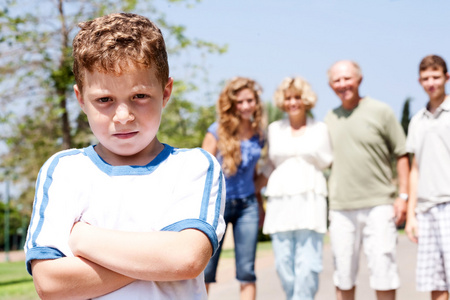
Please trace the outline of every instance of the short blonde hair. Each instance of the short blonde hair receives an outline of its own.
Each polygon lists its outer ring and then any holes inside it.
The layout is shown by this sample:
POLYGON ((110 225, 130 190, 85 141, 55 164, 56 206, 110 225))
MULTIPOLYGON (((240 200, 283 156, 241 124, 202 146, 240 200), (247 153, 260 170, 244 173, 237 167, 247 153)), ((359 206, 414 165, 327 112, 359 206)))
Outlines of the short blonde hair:
POLYGON ((275 105, 279 108, 284 111, 284 107, 285 93, 288 89, 293 89, 297 91, 300 95, 306 110, 308 111, 312 109, 315 105, 317 101, 317 96, 313 90, 312 90, 311 86, 307 81, 300 77, 286 77, 280 84, 275 92, 273 97, 275 105))

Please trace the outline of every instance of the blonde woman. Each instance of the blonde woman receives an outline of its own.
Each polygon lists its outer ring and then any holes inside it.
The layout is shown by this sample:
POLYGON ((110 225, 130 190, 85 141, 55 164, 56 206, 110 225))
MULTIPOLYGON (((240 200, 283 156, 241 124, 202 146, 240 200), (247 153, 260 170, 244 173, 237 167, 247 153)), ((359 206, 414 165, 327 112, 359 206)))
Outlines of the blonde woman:
MULTIPOLYGON (((214 155, 219 159, 226 177, 226 191, 227 195, 225 213, 224 217, 226 224, 231 223, 233 227, 236 263, 236 277, 241 284, 241 299, 256 299, 256 278, 254 268, 258 231, 259 215, 259 205, 255 194, 260 191, 255 188, 255 170, 264 142, 262 131, 262 105, 260 99, 261 88, 253 79, 238 77, 230 80, 221 93, 217 102, 218 120, 210 126, 203 142, 202 148, 214 155)), ((215 275, 222 246, 222 242, 219 248, 211 259, 205 270, 205 280, 208 290, 209 284, 216 281, 215 275)))
POLYGON ((282 81, 274 95, 274 100, 277 107, 286 112, 287 118, 270 124, 268 130, 269 157, 270 163, 264 172, 269 178, 266 191, 268 197, 263 232, 271 235, 275 257, 276 269, 288 299, 313 299, 317 291, 319 274, 322 269, 322 254, 323 236, 326 231, 326 198, 327 194, 326 181, 322 170, 330 165, 332 160, 332 153, 327 129, 324 123, 315 121, 309 116, 309 112, 315 105, 317 98, 310 85, 303 78, 286 78, 282 81))

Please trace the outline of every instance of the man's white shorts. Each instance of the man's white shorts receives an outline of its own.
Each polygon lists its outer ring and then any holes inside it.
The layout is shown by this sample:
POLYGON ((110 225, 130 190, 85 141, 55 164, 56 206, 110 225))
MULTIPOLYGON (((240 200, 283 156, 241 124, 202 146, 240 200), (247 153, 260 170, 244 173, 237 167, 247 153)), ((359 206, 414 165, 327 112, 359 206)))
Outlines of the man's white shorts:
POLYGON ((433 207, 426 212, 417 214, 418 228, 418 248, 417 257, 416 286, 417 290, 425 292, 434 291, 443 291, 450 290, 450 203, 447 202, 433 207))
POLYGON ((394 220, 394 210, 392 205, 381 205, 376 207, 351 210, 330 210, 330 226, 329 230, 334 261, 335 269, 333 279, 335 286, 342 290, 351 290, 356 284, 356 277, 359 265, 359 256, 362 245, 367 258, 370 275, 370 285, 373 289, 382 291, 397 289, 400 285, 396 260, 397 229, 394 220))

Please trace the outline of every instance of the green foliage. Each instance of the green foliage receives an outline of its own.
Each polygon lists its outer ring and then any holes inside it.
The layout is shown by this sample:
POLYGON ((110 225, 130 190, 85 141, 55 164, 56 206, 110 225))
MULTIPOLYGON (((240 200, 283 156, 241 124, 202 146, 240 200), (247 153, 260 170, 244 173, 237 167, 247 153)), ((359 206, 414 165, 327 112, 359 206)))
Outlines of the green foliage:
MULTIPOLYGON (((23 221, 20 211, 15 207, 10 207, 9 216, 9 232, 10 240, 16 240, 17 244, 13 245, 10 243, 10 247, 18 248, 20 241, 21 234, 24 233, 22 228, 23 224, 28 224, 28 220, 27 216, 23 221)), ((0 201, 0 249, 4 249, 5 244, 5 218, 6 204, 0 201)))
POLYGON ((406 99, 404 103, 402 112, 401 123, 403 129, 406 135, 407 135, 408 131, 408 127, 411 119, 410 114, 410 104, 412 100, 410 97, 406 99))
POLYGON ((162 142, 180 148, 185 148, 200 147, 208 127, 215 119, 215 106, 203 107, 197 106, 188 101, 183 99, 183 95, 189 91, 191 91, 196 88, 183 82, 178 81, 174 83, 174 91, 170 100, 163 112, 158 138, 162 142))
POLYGON ((266 102, 264 106, 265 112, 267 116, 267 120, 268 124, 281 119, 284 117, 285 113, 277 107, 271 102, 266 102))

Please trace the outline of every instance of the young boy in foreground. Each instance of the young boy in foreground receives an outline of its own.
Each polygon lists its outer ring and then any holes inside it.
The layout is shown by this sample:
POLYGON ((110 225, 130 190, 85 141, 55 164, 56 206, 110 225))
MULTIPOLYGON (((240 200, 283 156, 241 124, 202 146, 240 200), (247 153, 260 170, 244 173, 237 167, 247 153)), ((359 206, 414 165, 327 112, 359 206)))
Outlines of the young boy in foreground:
POLYGON ((450 78, 445 61, 440 56, 431 55, 424 58, 419 65, 419 81, 430 99, 427 105, 414 116, 410 122, 407 140, 407 150, 414 155, 410 175, 410 194, 406 227, 407 236, 414 242, 418 244, 418 251, 416 277, 417 290, 431 292, 431 299, 448 299, 450 287, 450 98, 445 91, 445 85, 450 78))
POLYGON ((123 13, 110 15, 80 24, 81 30, 74 39, 73 46, 75 84, 74 89, 80 106, 88 118, 91 128, 99 144, 85 148, 63 151, 52 156, 42 167, 37 180, 34 209, 25 246, 27 269, 32 274, 36 289, 42 298, 156 299, 206 299, 203 271, 223 235, 225 226, 223 220, 225 189, 221 168, 216 159, 201 149, 182 150, 160 143, 156 137, 161 119, 161 113, 171 95, 173 80, 169 75, 167 56, 164 40, 160 31, 152 22, 141 16, 123 13))

